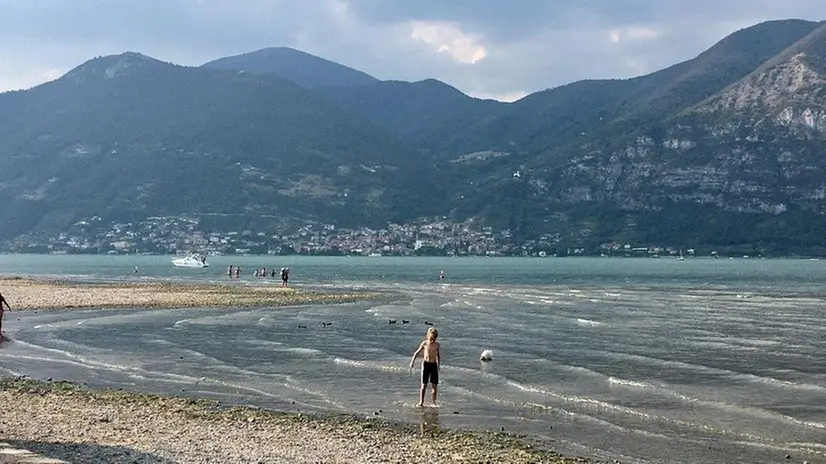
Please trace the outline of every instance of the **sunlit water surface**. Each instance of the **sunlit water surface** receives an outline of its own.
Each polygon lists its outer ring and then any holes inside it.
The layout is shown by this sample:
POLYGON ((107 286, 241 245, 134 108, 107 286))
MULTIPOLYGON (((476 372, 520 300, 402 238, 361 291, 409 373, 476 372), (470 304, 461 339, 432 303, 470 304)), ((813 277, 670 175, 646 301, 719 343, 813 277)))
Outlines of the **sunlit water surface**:
POLYGON ((503 429, 528 434, 566 453, 629 462, 787 462, 826 462, 826 290, 826 262, 797 260, 653 259, 575 259, 212 257, 209 269, 180 269, 170 266, 168 256, 70 256, 0 255, 0 275, 34 275, 89 280, 142 280, 225 281, 228 264, 242 265, 243 277, 234 285, 277 283, 252 277, 255 267, 290 267, 296 288, 389 290, 404 296, 393 302, 250 309, 74 310, 6 313, 6 334, 13 340, 0 347, 0 373, 77 381, 92 385, 213 398, 232 404, 247 404, 288 411, 336 411, 403 420, 427 426, 503 429), (429 322, 439 328, 443 359, 438 408, 416 409, 418 372, 409 370, 408 363, 429 322), (479 362, 480 352, 494 350, 493 362, 479 362))

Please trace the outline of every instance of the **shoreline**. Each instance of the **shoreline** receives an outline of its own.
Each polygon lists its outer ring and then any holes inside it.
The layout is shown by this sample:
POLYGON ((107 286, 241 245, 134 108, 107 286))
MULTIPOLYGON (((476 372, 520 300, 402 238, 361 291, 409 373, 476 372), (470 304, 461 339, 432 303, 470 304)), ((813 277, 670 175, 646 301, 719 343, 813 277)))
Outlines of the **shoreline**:
POLYGON ((0 277, 0 291, 9 303, 12 311, 54 310, 65 309, 141 309, 206 308, 225 307, 230 308, 249 307, 284 306, 311 304, 337 304, 402 298, 400 295, 379 292, 323 291, 288 288, 273 285, 220 283, 208 284, 153 281, 143 282, 93 282, 15 277, 0 277))
POLYGON ((342 414, 309 414, 272 411, 251 407, 223 406, 219 402, 107 389, 94 389, 68 382, 47 382, 7 377, 0 379, 0 403, 4 404, 0 422, 0 433, 8 443, 54 458, 76 463, 93 462, 152 462, 265 462, 269 463, 292 462, 490 462, 563 464, 592 462, 581 458, 563 456, 530 443, 524 436, 501 432, 456 430, 425 425, 419 426, 386 420, 378 416, 371 418, 342 414))

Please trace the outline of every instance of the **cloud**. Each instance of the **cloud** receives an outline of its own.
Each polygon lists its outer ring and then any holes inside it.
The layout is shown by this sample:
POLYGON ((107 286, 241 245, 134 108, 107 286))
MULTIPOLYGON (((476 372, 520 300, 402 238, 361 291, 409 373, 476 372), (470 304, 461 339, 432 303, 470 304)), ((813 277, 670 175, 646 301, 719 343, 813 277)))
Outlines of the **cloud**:
POLYGON ((625 78, 656 70, 694 57, 735 30, 769 19, 796 18, 826 20, 826 3, 821 0, 692 0, 689 4, 682 0, 521 0, 517 3, 494 0, 423 0, 400 2, 381 0, 49 0, 0 0, 0 90, 28 87, 48 80, 95 56, 135 51, 178 64, 197 65, 216 58, 274 46, 290 46, 362 70, 381 79, 417 80, 435 77, 471 95, 505 99, 587 78, 625 78))
POLYGON ((446 53, 459 63, 473 64, 487 57, 487 49, 480 43, 483 38, 479 35, 469 34, 462 31, 458 25, 452 23, 440 22, 412 21, 410 25, 411 30, 410 37, 414 40, 422 42, 430 46, 438 53, 446 53))
POLYGON ((518 100, 528 95, 530 92, 520 91, 513 91, 511 92, 502 93, 498 94, 494 94, 483 92, 471 92, 470 95, 477 98, 484 99, 488 99, 497 100, 503 102, 513 102, 518 100))
POLYGON ((616 43, 627 40, 634 41, 650 40, 658 38, 662 36, 662 32, 656 29, 648 27, 630 26, 629 27, 610 29, 609 34, 611 42, 616 43))

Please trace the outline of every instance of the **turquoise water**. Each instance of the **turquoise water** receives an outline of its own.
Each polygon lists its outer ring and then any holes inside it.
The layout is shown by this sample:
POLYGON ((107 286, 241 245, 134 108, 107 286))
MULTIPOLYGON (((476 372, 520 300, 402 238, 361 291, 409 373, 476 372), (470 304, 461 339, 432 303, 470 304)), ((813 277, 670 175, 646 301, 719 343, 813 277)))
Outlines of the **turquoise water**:
POLYGON ((826 279, 826 261, 814 260, 692 258, 681 261, 671 258, 650 259, 622 258, 462 258, 347 257, 265 256, 217 256, 208 258, 211 267, 204 269, 182 269, 171 266, 171 256, 27 255, 0 255, 0 273, 17 275, 68 276, 102 279, 129 279, 140 278, 211 281, 223 279, 228 265, 241 265, 244 279, 254 279, 253 272, 256 268, 271 268, 291 267, 292 279, 309 284, 337 282, 424 283, 438 280, 439 271, 444 271, 450 283, 525 285, 561 284, 675 286, 708 287, 721 286, 744 289, 769 289, 803 291, 817 291, 826 279), (136 265, 139 272, 134 274, 136 265))
POLYGON ((75 380, 91 384, 215 398, 228 402, 287 410, 348 412, 431 425, 501 429, 527 433, 568 453, 629 462, 780 462, 789 453, 795 462, 826 462, 826 294, 820 284, 826 280, 826 261, 783 260, 562 258, 409 258, 211 257, 208 269, 177 269, 161 256, 70 256, 0 255, 0 275, 37 275, 90 280, 157 279, 223 282, 228 264, 243 266, 242 283, 277 282, 252 277, 255 267, 291 267, 293 286, 390 290, 406 296, 398 302, 254 309, 78 310, 9 313, 7 333, 13 340, 0 348, 0 372, 75 380), (418 372, 408 369, 409 358, 429 325, 439 327, 444 356, 439 408, 415 409, 418 372), (494 350, 493 362, 479 362, 479 354, 486 349, 494 350))

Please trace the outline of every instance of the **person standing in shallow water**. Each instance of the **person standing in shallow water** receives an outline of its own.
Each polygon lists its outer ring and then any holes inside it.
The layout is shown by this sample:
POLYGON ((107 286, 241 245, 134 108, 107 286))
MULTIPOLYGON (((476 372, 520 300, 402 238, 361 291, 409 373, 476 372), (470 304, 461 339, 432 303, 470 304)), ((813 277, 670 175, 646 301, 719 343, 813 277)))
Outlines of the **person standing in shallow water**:
POLYGON ((428 383, 431 383, 431 396, 433 405, 436 406, 438 389, 440 364, 440 345, 436 340, 438 336, 438 332, 436 328, 430 327, 427 331, 425 339, 414 353, 410 363, 410 369, 414 367, 416 359, 421 352, 423 355, 423 360, 421 374, 421 381, 418 407, 424 406, 424 399, 428 383))
POLYGON ((3 338, 2 331, 2 324, 3 320, 4 312, 3 306, 5 305, 6 308, 10 311, 12 310, 11 309, 7 301, 3 296, 1 292, 0 295, 0 340, 1 342, 3 338))

